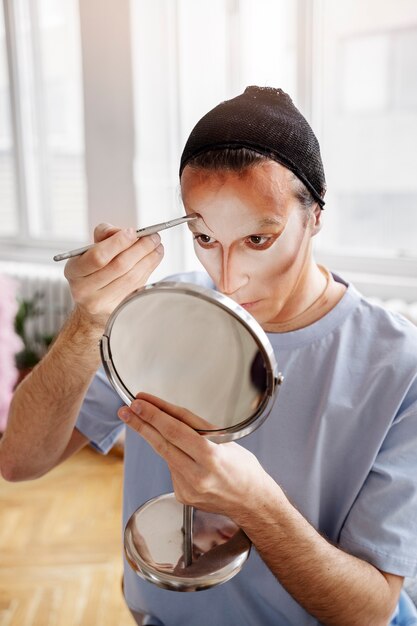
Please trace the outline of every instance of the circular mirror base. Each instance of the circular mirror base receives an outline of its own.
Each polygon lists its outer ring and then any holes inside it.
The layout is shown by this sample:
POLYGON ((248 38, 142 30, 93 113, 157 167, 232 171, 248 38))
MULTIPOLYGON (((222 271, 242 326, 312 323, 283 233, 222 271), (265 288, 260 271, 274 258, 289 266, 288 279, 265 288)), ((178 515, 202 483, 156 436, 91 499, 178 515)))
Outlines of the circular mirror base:
POLYGON ((192 563, 186 567, 184 558, 183 506, 175 498, 174 494, 170 493, 155 498, 142 505, 131 517, 126 526, 124 539, 125 553, 129 563, 139 576, 163 588, 178 591, 196 591, 206 589, 225 582, 238 573, 249 556, 251 543, 247 535, 228 517, 193 509, 193 520, 192 563))

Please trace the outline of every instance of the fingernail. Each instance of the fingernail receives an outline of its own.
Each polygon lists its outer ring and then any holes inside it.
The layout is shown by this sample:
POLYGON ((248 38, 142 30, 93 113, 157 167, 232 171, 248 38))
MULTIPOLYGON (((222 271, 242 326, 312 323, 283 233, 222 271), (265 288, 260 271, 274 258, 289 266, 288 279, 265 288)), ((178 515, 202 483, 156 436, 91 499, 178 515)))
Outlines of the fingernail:
POLYGON ((131 408, 136 415, 138 415, 141 413, 142 409, 142 404, 140 401, 136 400, 132 402, 131 407, 131 408))
POLYGON ((151 235, 151 238, 154 243, 157 244, 161 241, 161 238, 159 234, 158 233, 154 233, 156 234, 151 235))
POLYGON ((125 234, 129 240, 135 240, 137 237, 136 232, 134 228, 128 228, 124 230, 125 234))
POLYGON ((164 248, 162 244, 161 244, 156 248, 156 252, 161 255, 165 254, 164 253, 164 248))
POLYGON ((128 408, 127 407, 123 407, 119 409, 118 413, 119 417, 123 420, 127 420, 129 416, 130 413, 128 408))

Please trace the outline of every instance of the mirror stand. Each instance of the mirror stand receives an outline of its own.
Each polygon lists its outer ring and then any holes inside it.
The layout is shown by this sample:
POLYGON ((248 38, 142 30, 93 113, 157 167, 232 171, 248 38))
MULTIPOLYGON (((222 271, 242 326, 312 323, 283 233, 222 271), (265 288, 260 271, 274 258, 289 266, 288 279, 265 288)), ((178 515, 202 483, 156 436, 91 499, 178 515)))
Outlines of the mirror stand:
POLYGON ((243 531, 227 517, 201 511, 191 506, 179 504, 172 492, 150 500, 139 508, 130 518, 125 528, 125 554, 130 565, 139 575, 163 588, 178 591, 196 591, 206 589, 227 581, 240 571, 250 553, 251 543, 243 531))
POLYGON ((193 546, 193 525, 194 507, 183 504, 183 540, 184 566, 187 567, 191 566, 192 562, 193 546))

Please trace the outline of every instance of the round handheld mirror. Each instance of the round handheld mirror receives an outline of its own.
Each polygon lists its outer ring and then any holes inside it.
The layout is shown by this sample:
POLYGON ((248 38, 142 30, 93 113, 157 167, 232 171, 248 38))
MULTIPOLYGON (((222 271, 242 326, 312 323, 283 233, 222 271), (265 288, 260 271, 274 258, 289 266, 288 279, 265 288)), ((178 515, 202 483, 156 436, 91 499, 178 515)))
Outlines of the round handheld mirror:
MULTIPOLYGON (((161 282, 136 290, 118 306, 109 318, 101 343, 101 356, 107 376, 121 398, 129 405, 139 391, 150 393, 189 410, 204 421, 204 426, 195 430, 215 443, 236 440, 254 431, 270 413, 282 377, 278 372, 273 349, 265 333, 256 321, 246 310, 229 298, 213 290, 186 283, 161 282)), ((249 554, 251 544, 245 534, 229 519, 219 515, 209 514, 178 503, 172 493, 148 501, 132 515, 125 528, 125 553, 130 564, 140 576, 164 588, 186 591, 204 589, 226 581, 240 570, 249 554)))

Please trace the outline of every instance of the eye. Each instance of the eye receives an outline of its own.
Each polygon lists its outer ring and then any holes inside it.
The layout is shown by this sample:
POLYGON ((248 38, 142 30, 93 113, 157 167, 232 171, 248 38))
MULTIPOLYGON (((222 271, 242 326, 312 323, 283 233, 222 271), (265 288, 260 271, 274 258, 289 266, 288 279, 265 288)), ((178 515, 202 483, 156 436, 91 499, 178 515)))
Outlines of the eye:
POLYGON ((215 242, 216 244, 216 240, 207 235, 203 234, 195 234, 193 238, 202 247, 207 247, 205 248, 211 247, 215 242))
POLYGON ((276 238, 275 236, 267 235, 252 235, 247 238, 246 242, 249 246, 254 249, 260 249, 262 250, 267 248, 271 245, 276 238))

